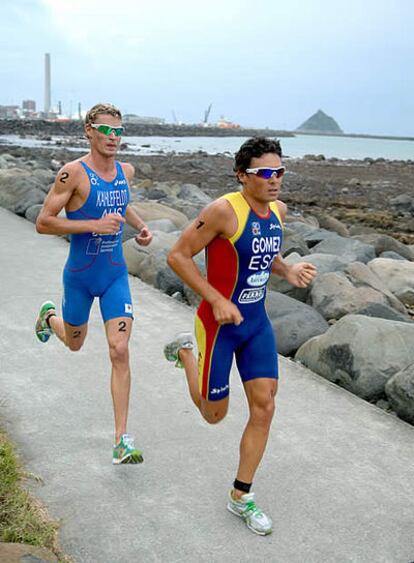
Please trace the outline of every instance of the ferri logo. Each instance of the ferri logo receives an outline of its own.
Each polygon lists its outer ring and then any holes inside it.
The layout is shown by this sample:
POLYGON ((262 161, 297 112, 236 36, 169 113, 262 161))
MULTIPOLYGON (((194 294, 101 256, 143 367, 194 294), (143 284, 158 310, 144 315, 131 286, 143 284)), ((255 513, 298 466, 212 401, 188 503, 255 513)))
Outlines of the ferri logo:
POLYGON ((238 299, 239 304, 244 304, 257 302, 264 298, 265 291, 265 287, 260 287, 258 288, 245 288, 241 293, 238 299))

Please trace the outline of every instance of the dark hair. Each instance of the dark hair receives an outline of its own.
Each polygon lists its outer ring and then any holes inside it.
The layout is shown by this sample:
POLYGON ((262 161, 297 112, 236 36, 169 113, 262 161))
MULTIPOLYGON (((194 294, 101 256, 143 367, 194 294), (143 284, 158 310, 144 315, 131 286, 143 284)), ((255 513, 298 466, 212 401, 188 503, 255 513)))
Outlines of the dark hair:
POLYGON ((282 155, 282 151, 280 143, 278 140, 274 140, 264 137, 253 137, 244 142, 235 156, 234 171, 244 172, 250 165, 252 158, 257 158, 267 153, 272 153, 277 154, 280 158, 282 155))

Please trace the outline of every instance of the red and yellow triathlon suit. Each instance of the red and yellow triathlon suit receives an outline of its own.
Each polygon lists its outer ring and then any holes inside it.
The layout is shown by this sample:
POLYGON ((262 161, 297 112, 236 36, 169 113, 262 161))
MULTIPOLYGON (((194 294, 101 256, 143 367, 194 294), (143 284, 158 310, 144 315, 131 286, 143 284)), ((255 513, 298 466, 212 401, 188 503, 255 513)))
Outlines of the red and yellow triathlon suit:
POLYGON ((234 235, 228 239, 217 237, 206 248, 207 279, 209 283, 223 295, 237 305, 244 319, 239 326, 232 324, 220 325, 215 321, 210 304, 203 300, 198 309, 195 322, 195 330, 198 348, 199 376, 199 385, 202 396, 208 400, 221 400, 229 395, 229 378, 234 354, 242 382, 257 378, 278 378, 277 350, 273 330, 265 309, 266 286, 271 274, 272 262, 279 252, 282 244, 282 222, 276 202, 270 202, 267 216, 262 216, 253 211, 240 191, 221 196, 231 205, 238 219, 238 228, 234 235))

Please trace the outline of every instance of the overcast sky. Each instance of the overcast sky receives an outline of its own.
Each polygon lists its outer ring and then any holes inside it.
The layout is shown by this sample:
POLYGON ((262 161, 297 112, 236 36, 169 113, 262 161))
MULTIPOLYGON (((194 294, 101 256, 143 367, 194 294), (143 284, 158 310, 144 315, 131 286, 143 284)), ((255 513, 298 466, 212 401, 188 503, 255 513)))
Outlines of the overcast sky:
POLYGON ((123 112, 162 117, 173 121, 173 110, 180 121, 191 123, 202 121, 205 109, 212 103, 210 121, 217 121, 222 115, 244 126, 294 129, 320 108, 335 119, 345 132, 414 136, 414 0, 254 0, 116 0, 0 0, 0 104, 21 104, 23 99, 35 99, 40 110, 44 105, 44 53, 51 53, 52 83, 52 104, 62 101, 64 113, 75 112, 79 101, 84 110, 101 100, 117 104, 123 112))

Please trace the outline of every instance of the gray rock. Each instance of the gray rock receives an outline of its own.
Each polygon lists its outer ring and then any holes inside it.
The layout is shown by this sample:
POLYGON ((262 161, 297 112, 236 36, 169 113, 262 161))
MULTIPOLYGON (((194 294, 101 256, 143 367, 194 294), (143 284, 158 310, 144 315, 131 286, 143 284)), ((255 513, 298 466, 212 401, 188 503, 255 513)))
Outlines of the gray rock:
MULTIPOLYGON (((292 264, 300 262, 308 262, 314 265, 317 269, 317 276, 328 272, 344 270, 347 266, 348 262, 333 255, 325 254, 309 254, 302 256, 296 253, 292 253, 285 259, 287 263, 292 264)), ((306 288, 298 288, 292 285, 285 280, 274 275, 272 275, 269 281, 269 289, 277 291, 300 301, 306 302, 313 282, 306 288)))
POLYGON ((137 164, 136 163, 136 168, 137 176, 141 176, 142 175, 148 177, 152 175, 153 171, 153 170, 152 166, 148 163, 141 162, 137 164))
POLYGON ((384 251, 386 252, 382 252, 379 256, 381 258, 388 258, 396 260, 400 260, 407 261, 407 258, 405 258, 399 254, 393 251, 384 251))
POLYGON ((182 184, 181 188, 177 194, 177 198, 181 199, 197 204, 201 204, 203 207, 212 202, 212 198, 203 192, 198 186, 191 184, 182 184))
POLYGON ((167 218, 161 218, 163 219, 159 219, 148 221, 147 225, 150 229, 152 231, 158 230, 159 231, 167 232, 172 232, 177 231, 177 227, 174 222, 167 218))
POLYGON ((361 263, 354 263, 347 266, 344 272, 332 272, 318 276, 313 281, 309 296, 311 305, 326 319, 339 319, 345 315, 363 310, 369 310, 369 307, 376 304, 394 308, 408 321, 408 317, 403 306, 389 291, 372 272, 367 266, 361 263))
POLYGON ((284 257, 289 255, 293 253, 297 253, 301 255, 305 255, 309 253, 308 247, 302 236, 296 233, 292 230, 286 227, 283 232, 283 238, 281 252, 284 257))
POLYGON ((128 272, 133 275, 137 276, 145 282, 155 287, 157 286, 158 273, 166 268, 166 258, 168 252, 177 239, 177 234, 167 233, 159 231, 153 231, 153 240, 150 245, 145 247, 138 245, 133 237, 123 244, 124 256, 128 266, 128 272))
POLYGON ((165 218, 169 219, 176 225, 177 229, 183 229, 188 223, 188 217, 184 214, 177 210, 160 203, 143 201, 138 203, 134 201, 132 205, 142 219, 146 222, 158 219, 165 218))
POLYGON ((367 400, 378 400, 383 395, 386 382, 404 367, 414 362, 414 325, 358 315, 346 315, 321 336, 315 337, 302 345, 294 357, 313 371, 367 400))
POLYGON ((16 207, 19 214, 23 215, 28 207, 37 203, 43 203, 46 194, 41 190, 41 183, 33 176, 31 172, 17 168, 11 168, 4 170, 0 169, 0 206, 4 207, 12 212, 16 212, 16 207))
POLYGON ((32 188, 25 192, 24 197, 17 201, 15 205, 13 210, 16 214, 21 216, 25 216, 27 209, 37 204, 43 204, 45 197, 45 193, 37 188, 32 188))
POLYGON ((386 258, 377 258, 368 263, 369 268, 374 272, 383 283, 400 301, 409 305, 414 305, 414 262, 403 261, 386 258))
MULTIPOLYGON (((324 241, 333 237, 337 237, 338 235, 332 232, 325 229, 318 229, 312 233, 306 235, 302 235, 308 247, 311 248, 315 247, 318 244, 324 241)), ((319 251, 314 251, 317 252, 319 251)))
POLYGON ((161 200, 166 198, 167 194, 163 191, 159 189, 155 188, 150 188, 148 189, 147 189, 145 194, 147 199, 152 200, 161 200))
POLYGON ((167 294, 172 296, 178 293, 181 295, 184 293, 184 285, 182 281, 167 265, 158 271, 155 282, 155 287, 159 289, 163 292, 167 294))
POLYGON ((390 236, 383 234, 374 233, 370 234, 365 234, 354 236, 353 238, 370 245, 374 246, 376 255, 379 256, 386 251, 392 251, 396 253, 410 261, 414 261, 414 253, 410 247, 397 240, 390 236))
POLYGON ((380 303, 370 303, 363 306, 359 309, 357 307, 353 314, 361 315, 395 321, 412 323, 412 322, 408 315, 400 312, 387 305, 380 303))
POLYGON ((379 277, 376 276, 368 266, 359 262, 354 262, 347 266, 344 271, 350 281, 357 287, 361 287, 368 286, 383 294, 386 298, 389 305, 398 311, 405 314, 405 308, 397 298, 392 293, 382 281, 379 277))
POLYGON ((326 214, 318 214, 317 217, 321 228, 329 230, 334 232, 341 236, 345 237, 349 237, 349 231, 346 225, 334 217, 326 214))
POLYGON ((311 252, 324 253, 333 254, 350 262, 357 262, 355 261, 366 263, 373 259, 376 256, 374 247, 363 243, 355 239, 341 237, 337 235, 334 235, 321 242, 312 248, 311 252))
POLYGON ((389 200, 390 205, 396 210, 402 212, 407 212, 409 213, 414 212, 414 198, 407 194, 401 194, 389 200))
POLYGON ((36 223, 37 218, 43 206, 40 204, 35 204, 28 208, 25 213, 25 218, 33 223, 36 223))
POLYGON ((299 221, 290 221, 285 223, 286 227, 297 234, 302 236, 302 237, 313 234, 314 233, 320 229, 314 225, 310 225, 310 224, 299 221))
POLYGON ((274 330, 277 341, 278 352, 284 356, 291 355, 305 342, 313 337, 324 333, 330 327, 324 318, 311 307, 287 296, 273 291, 268 291, 266 299, 266 309, 274 330))
POLYGON ((48 193, 55 180, 55 174, 53 171, 46 169, 42 169, 38 168, 32 172, 33 176, 38 180, 40 189, 46 193, 48 193))
POLYGON ((356 224, 349 227, 348 231, 349 231, 350 236, 360 235, 365 234, 369 234, 376 233, 375 229, 371 227, 363 225, 356 224))
POLYGON ((385 392, 391 406, 398 416, 412 424, 414 424, 414 363, 411 363, 390 378, 385 385, 385 392))

